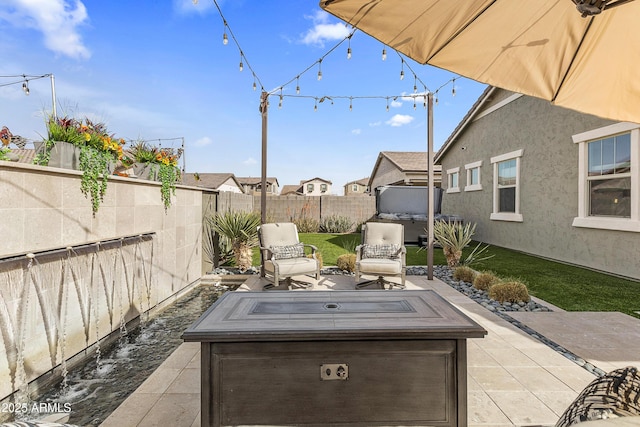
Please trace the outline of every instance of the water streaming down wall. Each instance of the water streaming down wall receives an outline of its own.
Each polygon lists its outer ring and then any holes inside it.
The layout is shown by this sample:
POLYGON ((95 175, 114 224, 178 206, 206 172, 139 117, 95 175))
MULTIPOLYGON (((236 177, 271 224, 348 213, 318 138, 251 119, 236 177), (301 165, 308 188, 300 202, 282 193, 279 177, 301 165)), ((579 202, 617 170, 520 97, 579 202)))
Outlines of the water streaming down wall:
POLYGON ((99 357, 101 340, 116 330, 126 334, 126 323, 139 316, 143 322, 146 314, 153 305, 154 276, 153 271, 154 233, 149 233, 15 257, 0 259, 0 400, 10 395, 17 401, 27 398, 27 393, 34 393, 42 379, 65 381, 68 360, 82 356, 99 357))

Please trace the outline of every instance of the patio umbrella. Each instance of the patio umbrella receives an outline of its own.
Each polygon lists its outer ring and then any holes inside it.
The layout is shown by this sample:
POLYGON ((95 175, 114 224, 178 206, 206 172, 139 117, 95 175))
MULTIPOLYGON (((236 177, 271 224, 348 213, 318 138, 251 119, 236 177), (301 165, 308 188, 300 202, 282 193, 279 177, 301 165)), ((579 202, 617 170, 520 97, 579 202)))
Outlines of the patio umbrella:
POLYGON ((322 0, 319 5, 325 10, 418 62, 442 68, 480 82, 548 100, 553 104, 610 119, 640 123, 640 80, 637 76, 640 65, 640 32, 635 27, 640 19, 640 2, 628 0, 338 0, 322 0))

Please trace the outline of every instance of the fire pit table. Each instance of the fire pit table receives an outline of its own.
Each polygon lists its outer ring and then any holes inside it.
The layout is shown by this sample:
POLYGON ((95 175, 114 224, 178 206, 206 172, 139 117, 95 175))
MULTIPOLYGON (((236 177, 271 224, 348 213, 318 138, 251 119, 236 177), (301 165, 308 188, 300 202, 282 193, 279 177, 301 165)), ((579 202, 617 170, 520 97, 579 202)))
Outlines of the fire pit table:
POLYGON ((311 291, 227 292, 183 334, 184 341, 201 342, 201 421, 203 426, 244 425, 329 425, 348 426, 397 425, 467 426, 467 365, 466 338, 482 338, 487 332, 433 291, 373 291, 311 291))

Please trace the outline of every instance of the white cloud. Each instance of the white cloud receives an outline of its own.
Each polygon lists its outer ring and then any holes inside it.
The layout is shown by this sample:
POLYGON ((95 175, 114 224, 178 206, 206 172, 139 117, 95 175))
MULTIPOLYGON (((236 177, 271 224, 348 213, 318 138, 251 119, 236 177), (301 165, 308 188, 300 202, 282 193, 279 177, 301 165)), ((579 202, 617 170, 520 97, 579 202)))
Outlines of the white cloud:
POLYGON ((354 135, 360 135, 362 131, 361 129, 354 129, 350 132, 354 135))
POLYGON ((194 142, 194 146, 198 147, 202 147, 210 145, 213 143, 212 139, 208 137, 203 137, 198 139, 194 142))
POLYGON ((338 23, 332 24, 328 23, 329 14, 323 11, 318 11, 312 16, 306 16, 306 18, 312 20, 314 25, 302 36, 301 41, 303 44, 316 46, 320 47, 324 47, 324 43, 328 41, 339 40, 343 39, 349 35, 349 29, 342 23, 338 23))
POLYGON ((402 102, 395 100, 393 100, 390 104, 390 106, 394 108, 398 108, 402 106, 403 105, 402 102))
POLYGON ((257 164, 257 161, 253 158, 248 158, 248 159, 242 162, 245 165, 252 165, 257 164))
MULTIPOLYGON (((173 3, 175 11, 181 14, 185 15, 195 13, 202 13, 206 12, 211 9, 214 5, 213 1, 205 0, 174 0, 173 3)), ((222 4, 222 1, 218 2, 222 4)))
POLYGON ((5 21, 10 25, 32 28, 43 34, 45 46, 52 51, 72 58, 85 59, 91 56, 89 49, 83 44, 81 36, 78 31, 78 27, 88 22, 88 15, 85 5, 79 0, 72 1, 64 0, 8 0, 8 6, 0 7, 0 21, 5 21))
POLYGON ((379 122, 375 122, 369 123, 370 128, 371 127, 376 127, 381 125, 382 123, 378 121, 379 122))
POLYGON ((414 120, 414 117, 413 117, 409 115, 395 114, 391 119, 384 123, 393 127, 398 127, 406 125, 410 123, 414 120))

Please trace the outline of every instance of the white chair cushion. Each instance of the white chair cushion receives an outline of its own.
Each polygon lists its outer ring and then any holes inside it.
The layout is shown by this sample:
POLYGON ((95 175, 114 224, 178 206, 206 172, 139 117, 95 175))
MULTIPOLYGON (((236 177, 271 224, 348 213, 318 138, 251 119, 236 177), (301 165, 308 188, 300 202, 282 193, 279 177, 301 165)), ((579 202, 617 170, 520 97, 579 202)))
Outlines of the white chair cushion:
POLYGON ((312 258, 292 258, 288 259, 282 259, 265 262, 265 269, 272 273, 276 270, 274 264, 277 263, 279 270, 279 277, 289 277, 292 275, 308 274, 317 270, 317 260, 312 258))
POLYGON ((369 258, 359 260, 359 269, 363 274, 386 275, 401 274, 402 270, 402 263, 400 259, 369 258))

